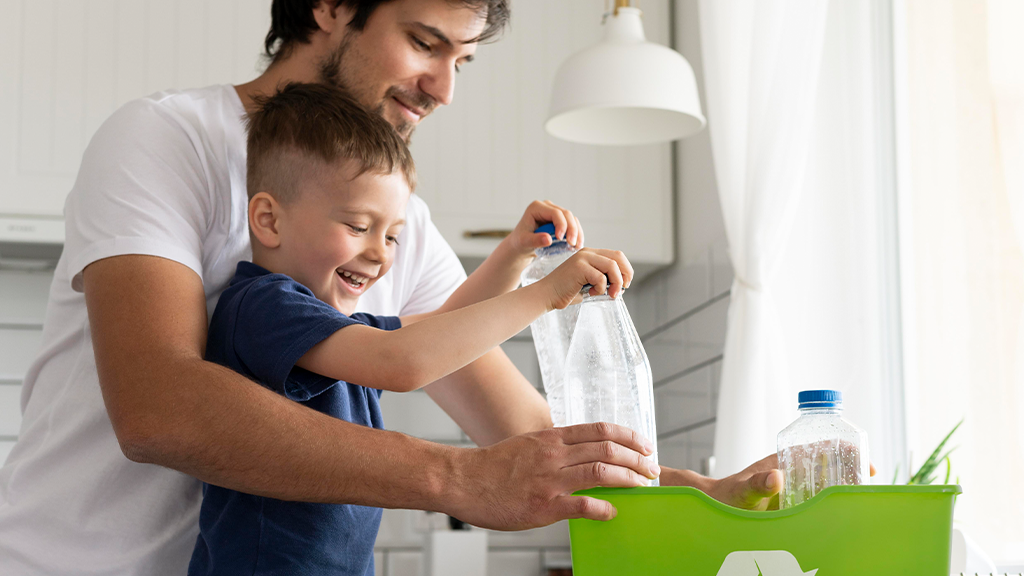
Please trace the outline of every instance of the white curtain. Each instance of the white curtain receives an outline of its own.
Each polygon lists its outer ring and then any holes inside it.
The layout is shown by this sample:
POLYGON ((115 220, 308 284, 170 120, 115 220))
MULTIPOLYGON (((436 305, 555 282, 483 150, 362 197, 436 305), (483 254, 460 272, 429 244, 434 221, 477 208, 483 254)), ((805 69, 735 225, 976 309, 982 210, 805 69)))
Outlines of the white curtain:
MULTIPOLYGON (((1016 0, 988 0, 988 49, 989 71, 994 103, 997 159, 1006 193, 1018 247, 1024 251, 1024 62, 1024 39, 1019 28, 1024 22, 1024 4, 1016 0)), ((1024 458, 1024 426, 1020 421, 1020 415, 1024 414, 1024 308, 1018 324, 1016 350, 1013 359, 1015 366, 1011 389, 1007 390, 1009 396, 1016 394, 1017 443, 1020 458, 1024 458)))
POLYGON ((715 475, 726 476, 775 451, 775 436, 792 418, 791 388, 783 358, 779 318, 772 301, 772 276, 786 243, 802 191, 811 144, 820 66, 829 0, 700 0, 700 24, 708 118, 716 176, 734 275, 718 406, 715 441, 715 475))

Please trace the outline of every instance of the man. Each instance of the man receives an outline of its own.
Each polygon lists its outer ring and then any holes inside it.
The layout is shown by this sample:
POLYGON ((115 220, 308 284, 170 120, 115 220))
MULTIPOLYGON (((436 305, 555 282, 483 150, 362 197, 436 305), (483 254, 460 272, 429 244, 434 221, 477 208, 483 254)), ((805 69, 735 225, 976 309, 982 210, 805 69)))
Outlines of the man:
MULTIPOLYGON (((237 261, 250 258, 246 216, 244 113, 262 96, 291 81, 339 83, 408 138, 422 117, 452 100, 456 70, 472 59, 477 43, 498 33, 509 16, 505 0, 275 0, 267 49, 274 60, 264 74, 248 84, 162 93, 127 104, 102 126, 90 144, 66 206, 67 242, 51 289, 42 351, 25 379, 21 438, 0 473, 0 574, 182 574, 196 538, 200 480, 239 491, 282 499, 442 511, 479 526, 512 530, 545 525, 564 518, 610 519, 615 511, 607 502, 570 495, 587 486, 637 486, 645 469, 642 439, 622 428, 602 424, 553 430, 543 401, 499 349, 427 389, 481 448, 458 449, 344 422, 304 408, 203 359, 208 318, 237 261)), ((378 314, 414 314, 436 308, 466 276, 416 197, 407 206, 407 225, 391 272, 362 297, 361 310, 378 314)), ((755 508, 778 490, 779 477, 769 458, 737 476, 714 482, 690 472, 662 469, 662 484, 694 484, 720 500, 755 508)), ((534 203, 519 226, 555 219, 575 240, 580 228, 571 213, 549 204, 534 203)))

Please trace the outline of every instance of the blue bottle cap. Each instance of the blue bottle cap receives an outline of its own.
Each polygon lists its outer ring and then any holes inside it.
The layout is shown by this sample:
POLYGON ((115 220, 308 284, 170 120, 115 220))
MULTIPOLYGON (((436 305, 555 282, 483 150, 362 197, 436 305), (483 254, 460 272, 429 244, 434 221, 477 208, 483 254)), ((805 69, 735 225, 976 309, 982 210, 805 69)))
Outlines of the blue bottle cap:
POLYGON ((549 222, 550 223, 546 223, 535 229, 534 233, 546 233, 550 235, 555 242, 564 241, 564 239, 555 238, 555 228, 554 224, 549 222))
POLYGON ((807 408, 834 408, 842 405, 842 395, 841 391, 831 390, 810 390, 798 392, 798 408, 802 409, 807 408))

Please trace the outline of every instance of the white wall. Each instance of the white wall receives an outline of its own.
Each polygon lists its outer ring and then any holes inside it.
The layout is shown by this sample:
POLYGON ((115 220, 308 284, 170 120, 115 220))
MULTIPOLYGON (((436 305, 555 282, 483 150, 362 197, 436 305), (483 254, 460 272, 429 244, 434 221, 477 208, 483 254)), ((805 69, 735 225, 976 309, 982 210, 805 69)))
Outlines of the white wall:
POLYGON ((46 299, 53 274, 47 271, 27 271, 11 270, 0 264, 0 461, 5 460, 17 436, 21 421, 20 396, 21 384, 29 364, 33 359, 41 341, 43 319, 45 315, 46 299))

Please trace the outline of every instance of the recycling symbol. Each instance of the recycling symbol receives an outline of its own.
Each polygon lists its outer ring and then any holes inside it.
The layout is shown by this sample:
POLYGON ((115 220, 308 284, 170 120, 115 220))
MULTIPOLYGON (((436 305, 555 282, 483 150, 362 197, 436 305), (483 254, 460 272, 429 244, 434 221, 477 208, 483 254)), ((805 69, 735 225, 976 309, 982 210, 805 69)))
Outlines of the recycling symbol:
POLYGON ((815 576, 817 569, 804 572, 794 556, 787 551, 739 551, 730 553, 725 559, 716 576, 815 576))

